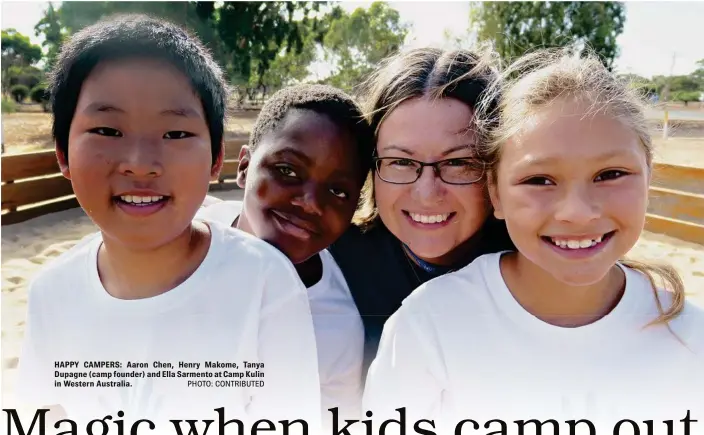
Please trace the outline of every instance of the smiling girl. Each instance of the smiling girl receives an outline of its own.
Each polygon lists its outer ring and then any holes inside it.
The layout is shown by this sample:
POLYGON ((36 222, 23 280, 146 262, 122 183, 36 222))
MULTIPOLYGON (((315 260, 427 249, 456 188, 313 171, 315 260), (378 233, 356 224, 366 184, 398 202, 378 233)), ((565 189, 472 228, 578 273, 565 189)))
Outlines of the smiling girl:
POLYGON ((504 73, 518 79, 495 85, 494 91, 501 94, 498 124, 482 126, 488 137, 481 152, 489 163, 489 190, 495 217, 504 220, 517 250, 485 255, 458 271, 430 281, 413 293, 386 325, 379 352, 370 370, 365 393, 365 408, 373 411, 377 422, 398 415, 395 409, 405 405, 411 422, 421 418, 434 418, 436 424, 455 424, 466 418, 465 430, 484 428, 502 429, 502 420, 518 430, 520 420, 536 419, 545 426, 566 425, 566 419, 589 419, 579 424, 577 433, 609 433, 620 420, 631 419, 644 430, 646 418, 654 421, 654 434, 666 428, 662 420, 681 421, 689 411, 701 410, 704 387, 704 312, 685 301, 683 284, 674 270, 622 260, 637 241, 644 226, 652 166, 652 144, 638 95, 615 77, 594 57, 575 57, 563 52, 541 52, 524 57, 504 73), (654 279, 661 276, 663 288, 654 279))

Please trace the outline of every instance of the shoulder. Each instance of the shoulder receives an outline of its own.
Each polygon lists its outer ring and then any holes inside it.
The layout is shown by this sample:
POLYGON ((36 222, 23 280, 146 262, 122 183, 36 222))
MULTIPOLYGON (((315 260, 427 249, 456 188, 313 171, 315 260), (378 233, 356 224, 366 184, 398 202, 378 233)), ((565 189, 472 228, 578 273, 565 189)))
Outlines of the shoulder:
POLYGON ((329 251, 326 249, 319 253, 323 267, 323 278, 319 284, 324 287, 323 292, 328 294, 332 297, 352 300, 352 298, 348 284, 339 266, 334 258, 329 251))
POLYGON ((210 205, 205 206, 199 209, 194 219, 200 219, 208 221, 213 221, 221 223, 221 224, 230 226, 235 219, 241 214, 242 208, 242 202, 233 200, 234 201, 222 201, 213 203, 210 205))
POLYGON ((488 288, 492 286, 497 272, 500 277, 499 264, 500 253, 482 255, 466 266, 456 271, 435 278, 423 284, 404 300, 404 305, 416 305, 420 307, 442 307, 460 302, 466 299, 485 294, 488 288))
POLYGON ((685 301, 684 307, 679 315, 670 322, 670 326, 675 334, 696 354, 698 355, 700 360, 704 363, 704 306, 695 304, 690 301, 685 301))
POLYGON ((472 314, 486 312, 488 305, 493 303, 491 288, 496 275, 501 276, 498 267, 499 254, 487 254, 477 258, 473 262, 461 269, 430 280, 419 287, 404 299, 401 307, 398 311, 403 316, 413 317, 416 324, 424 324, 435 329, 448 322, 453 323, 460 320, 469 321, 478 317, 472 314))
POLYGON ((71 284, 77 281, 77 276, 83 272, 87 272, 89 267, 97 267, 97 250, 102 242, 102 235, 98 231, 85 237, 72 247, 61 255, 45 264, 29 283, 28 297, 30 301, 39 298, 53 297, 65 300, 67 291, 80 290, 71 284))
POLYGON ((385 272, 385 276, 397 274, 396 264, 400 264, 399 260, 402 253, 401 244, 384 226, 378 226, 363 232, 359 227, 352 226, 335 242, 328 249, 348 280, 365 282, 380 279, 377 273, 385 272))
POLYGON ((336 242, 330 246, 329 250, 335 257, 353 254, 361 250, 367 250, 387 240, 389 234, 387 230, 380 226, 374 227, 364 231, 356 225, 351 225, 336 242))
MULTIPOLYGON (((688 298, 685 299, 681 312, 668 323, 671 331, 693 351, 704 359, 704 305, 700 303, 696 304, 688 298)), ((675 300, 675 293, 659 287, 654 293, 650 280, 642 272, 628 267, 624 267, 627 278, 627 285, 632 286, 632 291, 637 291, 637 296, 640 300, 639 306, 645 306, 648 317, 656 318, 660 313, 655 296, 664 310, 671 306, 675 300)))
POLYGON ((279 270, 279 272, 295 272, 293 265, 289 259, 280 251, 270 244, 248 233, 217 221, 210 221, 209 225, 214 239, 218 242, 221 248, 220 259, 228 268, 237 263, 241 268, 248 269, 250 273, 256 270, 262 271, 267 270, 279 270))

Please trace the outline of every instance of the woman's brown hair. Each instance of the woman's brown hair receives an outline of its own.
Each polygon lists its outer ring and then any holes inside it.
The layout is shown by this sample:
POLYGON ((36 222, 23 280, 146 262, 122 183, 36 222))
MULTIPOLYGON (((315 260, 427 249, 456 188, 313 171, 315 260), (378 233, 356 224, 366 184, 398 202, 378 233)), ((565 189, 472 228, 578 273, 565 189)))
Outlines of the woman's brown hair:
MULTIPOLYGON (((474 51, 461 49, 448 51, 435 48, 420 48, 402 52, 385 60, 381 64, 362 86, 364 96, 362 106, 366 118, 376 135, 387 116, 397 107, 405 101, 419 97, 442 98, 453 98, 464 103, 474 110, 484 98, 485 92, 499 76, 495 54, 491 50, 484 48, 474 51)), ((360 205, 353 221, 364 230, 373 227, 379 220, 378 212, 374 197, 374 175, 373 170, 368 174, 360 199, 360 205)))

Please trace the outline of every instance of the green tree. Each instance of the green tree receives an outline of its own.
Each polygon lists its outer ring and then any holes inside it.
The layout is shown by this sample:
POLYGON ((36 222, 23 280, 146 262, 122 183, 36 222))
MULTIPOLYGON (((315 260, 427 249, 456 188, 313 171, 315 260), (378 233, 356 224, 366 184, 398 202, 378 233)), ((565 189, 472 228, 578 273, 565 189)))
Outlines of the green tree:
POLYGON ((44 40, 41 45, 46 49, 45 64, 45 70, 50 70, 53 66, 66 33, 62 28, 59 17, 60 12, 55 9, 51 2, 44 14, 44 15, 36 25, 35 30, 36 36, 44 35, 44 40))
POLYGON ((349 92, 354 92, 357 86, 362 82, 381 60, 398 51, 404 42, 409 29, 409 25, 401 21, 399 13, 384 2, 374 2, 368 9, 358 8, 349 15, 343 9, 336 7, 324 20, 322 31, 324 35, 322 39, 326 58, 334 66, 333 73, 325 82, 341 88, 349 92))
POLYGON ((309 75, 309 66, 316 58, 316 52, 318 45, 316 41, 317 35, 312 28, 304 28, 302 37, 303 41, 300 53, 293 50, 282 50, 271 62, 269 67, 257 83, 251 83, 255 86, 260 86, 264 97, 274 91, 291 84, 304 81, 309 75))
POLYGON ((121 13, 141 13, 165 19, 185 27, 198 36, 227 72, 233 82, 248 85, 251 76, 255 76, 255 82, 260 81, 273 61, 283 49, 300 51, 302 47, 301 29, 313 22, 308 17, 310 12, 318 10, 325 3, 315 2, 225 2, 221 4, 213 2, 117 2, 101 1, 95 2, 63 2, 59 8, 49 7, 35 29, 38 34, 44 34, 49 53, 49 64, 53 63, 52 52, 54 57, 65 37, 102 18, 121 13))
POLYGON ((694 77, 690 76, 674 76, 670 78, 671 92, 692 92, 700 90, 700 84, 694 77))
POLYGON ((623 3, 617 2, 485 2, 472 4, 470 15, 470 26, 476 31, 479 41, 493 41, 495 48, 505 62, 509 62, 522 55, 537 48, 559 47, 573 45, 583 51, 588 47, 595 51, 607 67, 611 68, 618 53, 616 39, 622 33, 625 20, 625 11, 623 3))
MULTIPOLYGON (((2 86, 3 92, 7 92, 10 86, 21 84, 31 87, 37 84, 31 82, 35 75, 36 69, 31 66, 36 63, 41 59, 42 55, 41 47, 30 42, 29 37, 21 34, 14 29, 2 30, 1 40, 2 86)), ((37 80, 41 80, 40 76, 37 80)))
POLYGON ((700 90, 704 90, 704 58, 696 62, 696 67, 695 71, 691 74, 692 79, 699 83, 699 88, 700 90))
POLYGON ((1 44, 2 50, 2 59, 3 65, 6 61, 12 65, 27 66, 34 64, 40 60, 42 56, 41 47, 30 42, 29 37, 22 34, 13 29, 2 30, 1 44))
POLYGON ((21 85, 14 85, 10 90, 11 94, 17 103, 21 103, 29 94, 30 90, 27 86, 19 84, 21 85))
POLYGON ((217 24, 218 34, 227 48, 229 56, 225 63, 239 106, 247 97, 251 101, 266 97, 270 92, 294 81, 300 80, 307 75, 308 66, 315 57, 314 32, 319 21, 317 17, 324 2, 227 2, 216 11, 219 17, 217 24))
POLYGON ((116 14, 137 13, 152 16, 171 21, 188 29, 199 37, 204 44, 211 50, 218 60, 222 60, 222 48, 214 26, 214 2, 177 2, 173 1, 155 2, 140 2, 136 1, 124 2, 96 1, 94 2, 63 2, 58 9, 49 8, 36 28, 37 33, 43 33, 46 40, 52 42, 47 44, 57 52, 61 44, 66 37, 99 20, 116 14), (212 6, 212 12, 209 7, 212 6))
POLYGON ((678 91, 673 93, 672 98, 675 101, 679 101, 684 102, 685 106, 687 106, 689 102, 699 101, 701 93, 698 91, 678 91))

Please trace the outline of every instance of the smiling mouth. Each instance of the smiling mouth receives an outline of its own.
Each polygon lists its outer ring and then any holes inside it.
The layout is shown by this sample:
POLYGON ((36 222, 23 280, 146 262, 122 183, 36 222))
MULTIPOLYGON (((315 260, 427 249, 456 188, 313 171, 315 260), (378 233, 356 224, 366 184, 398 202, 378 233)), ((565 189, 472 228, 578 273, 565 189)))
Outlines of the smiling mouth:
POLYGON ((120 203, 128 206, 145 207, 157 205, 167 202, 171 198, 165 195, 149 196, 127 195, 119 195, 112 198, 114 202, 120 203))
POLYGON ((453 218, 456 214, 456 212, 445 213, 427 214, 416 213, 403 210, 403 213, 415 223, 424 224, 441 224, 446 222, 453 218))
POLYGON ((308 240, 317 235, 317 232, 310 228, 308 222, 302 222, 301 219, 272 209, 272 214, 276 223, 280 230, 281 230, 289 235, 302 240, 308 240))
POLYGON ((606 243, 612 238, 616 231, 612 231, 594 238, 581 238, 577 237, 573 238, 567 237, 557 237, 541 236, 541 239, 546 242, 551 244, 556 247, 565 250, 572 251, 593 249, 606 243))

